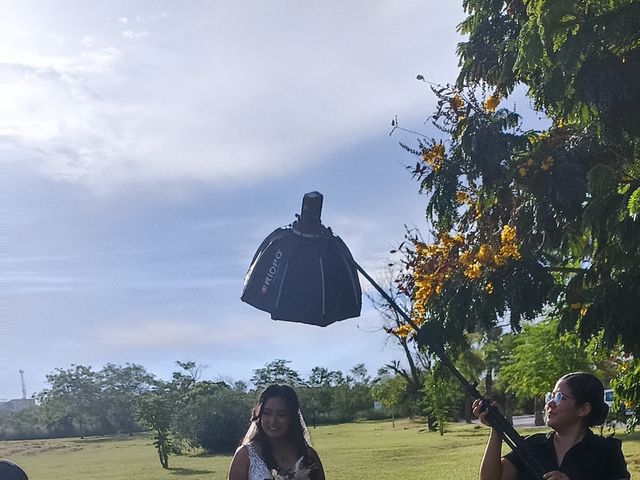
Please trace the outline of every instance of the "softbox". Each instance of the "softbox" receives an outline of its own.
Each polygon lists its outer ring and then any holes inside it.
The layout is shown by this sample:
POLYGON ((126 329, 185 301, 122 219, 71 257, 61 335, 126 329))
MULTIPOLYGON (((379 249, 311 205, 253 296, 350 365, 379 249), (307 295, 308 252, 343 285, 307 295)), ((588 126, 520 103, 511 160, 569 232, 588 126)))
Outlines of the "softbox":
POLYGON ((320 218, 323 196, 316 191, 304 195, 301 213, 291 225, 276 229, 263 241, 254 256, 245 278, 241 300, 271 314, 271 319, 326 326, 340 320, 359 316, 361 311, 361 290, 355 263, 347 247, 341 239, 321 224, 320 218))

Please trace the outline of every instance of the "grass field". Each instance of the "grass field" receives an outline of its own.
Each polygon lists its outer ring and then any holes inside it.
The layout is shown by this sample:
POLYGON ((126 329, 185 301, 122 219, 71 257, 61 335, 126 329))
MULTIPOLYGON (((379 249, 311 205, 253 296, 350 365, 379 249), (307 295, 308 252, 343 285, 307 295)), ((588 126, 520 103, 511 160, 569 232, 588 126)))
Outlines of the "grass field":
MULTIPOLYGON (((314 446, 320 454, 329 480, 407 479, 423 480, 456 480, 477 478, 478 466, 489 430, 478 425, 450 424, 444 436, 426 430, 424 425, 405 420, 397 422, 394 429, 389 421, 358 423, 319 427, 311 431, 314 446)), ((0 442, 0 457, 10 458, 24 468, 31 480, 63 479, 68 480, 161 480, 165 479, 212 480, 225 480, 230 456, 193 455, 170 457, 170 470, 161 469, 150 437, 145 435, 129 436, 0 442)), ((632 477, 640 480, 640 433, 626 435, 618 433, 623 442, 623 448, 632 477)), ((535 430, 520 429, 521 433, 530 433, 535 430)))

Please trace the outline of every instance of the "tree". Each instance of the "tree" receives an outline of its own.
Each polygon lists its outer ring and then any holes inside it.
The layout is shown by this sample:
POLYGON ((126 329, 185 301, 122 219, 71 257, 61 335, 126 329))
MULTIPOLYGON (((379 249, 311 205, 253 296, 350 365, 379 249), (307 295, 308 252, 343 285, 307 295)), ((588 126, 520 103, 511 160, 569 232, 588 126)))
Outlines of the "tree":
POLYGON ((419 157, 412 171, 427 199, 426 213, 433 229, 431 242, 424 242, 414 235, 404 248, 407 260, 402 283, 413 295, 412 317, 418 325, 441 325, 446 345, 462 344, 465 332, 490 329, 507 317, 514 332, 519 331, 523 322, 536 320, 548 306, 560 316, 559 329, 570 332, 575 326, 582 340, 597 338, 605 348, 613 348, 619 341, 629 353, 640 354, 640 332, 635 304, 640 292, 640 94, 636 84, 640 74, 640 3, 632 1, 568 0, 553 2, 545 0, 465 0, 464 5, 468 15, 459 28, 469 39, 458 46, 461 69, 456 85, 431 87, 439 102, 432 120, 445 138, 420 138, 417 147, 404 147, 419 157), (524 85, 540 114, 549 118, 549 127, 539 131, 527 130, 519 113, 509 107, 507 99, 517 85, 524 85))
POLYGON ((446 421, 450 419, 453 407, 461 397, 459 386, 456 380, 450 377, 448 372, 441 364, 436 364, 425 376, 424 391, 424 398, 426 411, 435 418, 440 435, 444 435, 444 429, 446 421))
POLYGON ((550 320, 531 325, 525 325, 522 332, 515 337, 513 350, 507 365, 502 367, 500 371, 501 380, 506 386, 506 390, 520 396, 534 399, 535 425, 544 425, 542 415, 542 400, 545 393, 551 391, 557 379, 568 372, 577 371, 590 371, 595 370, 595 365, 588 353, 588 349, 575 333, 567 332, 557 335, 557 320, 550 320))
POLYGON ((172 451, 173 444, 172 423, 176 403, 173 390, 170 383, 162 381, 156 381, 154 387, 137 398, 137 418, 154 431, 154 442, 162 468, 169 469, 169 457, 172 451))
POLYGON ((38 399, 42 406, 42 414, 47 424, 54 428, 63 424, 71 426, 71 422, 76 422, 80 437, 84 438, 87 424, 100 415, 100 407, 99 400, 100 388, 97 375, 90 366, 71 365, 71 368, 65 370, 59 368, 53 373, 46 376, 49 387, 38 394, 38 399))
POLYGON ((632 432, 640 422, 640 360, 630 357, 622 360, 618 375, 612 380, 611 385, 614 390, 616 402, 613 406, 616 410, 625 409, 629 409, 633 411, 627 422, 627 429, 632 432))
POLYGON ((197 381, 181 400, 180 407, 174 412, 171 430, 175 436, 186 441, 192 447, 201 448, 208 453, 229 453, 235 450, 247 429, 249 421, 248 413, 252 405, 252 400, 246 392, 230 387, 223 382, 197 381))
MULTIPOLYGON (((465 378, 473 383, 477 383, 483 371, 488 372, 485 376, 485 380, 491 377, 490 370, 482 357, 480 347, 478 340, 480 336, 468 334, 469 343, 469 347, 462 350, 455 361, 455 366, 465 378)), ((464 398, 464 415, 467 423, 471 423, 472 415, 472 399, 468 392, 464 391, 460 385, 459 387, 464 398)))
POLYGON ((100 394, 101 400, 105 406, 105 412, 118 431, 131 434, 135 428, 135 399, 150 389, 154 379, 153 375, 149 374, 141 365, 127 363, 124 367, 108 363, 97 375, 101 390, 100 394))
POLYGON ((406 395, 406 381, 401 375, 390 375, 386 369, 382 369, 372 387, 372 396, 381 403, 383 407, 391 412, 392 416, 392 426, 395 427, 395 414, 401 405, 406 395))
POLYGON ((338 371, 331 371, 324 367, 317 366, 312 369, 310 374, 303 387, 298 387, 298 392, 302 409, 305 414, 310 414, 310 418, 313 426, 316 426, 318 419, 318 415, 328 416, 332 409, 333 405, 333 388, 345 382, 342 373, 338 371))
POLYGON ((291 385, 293 388, 303 384, 299 373, 287 366, 291 361, 280 359, 276 359, 264 366, 265 367, 254 370, 251 382, 256 388, 261 389, 271 384, 277 383, 291 385))
POLYGON ((371 393, 371 379, 364 364, 360 363, 351 368, 348 378, 349 388, 349 392, 348 396, 349 400, 349 410, 354 414, 360 411, 370 410, 372 407, 373 401, 371 393))
MULTIPOLYGON (((412 341, 414 336, 407 334, 409 330, 397 310, 384 298, 373 296, 368 296, 384 322, 383 328, 403 350, 406 361, 407 367, 403 366, 400 361, 395 360, 387 364, 385 368, 391 370, 404 379, 406 386, 406 394, 416 407, 422 403, 422 391, 424 383, 424 371, 430 367, 430 360, 423 350, 419 349, 417 343, 412 341)), ((390 264, 384 283, 387 284, 386 292, 392 300, 406 312, 411 312, 412 306, 411 300, 413 292, 406 289, 402 281, 397 279, 399 275, 397 264, 390 264)))
POLYGON ((136 408, 137 418, 154 432, 154 444, 156 448, 161 466, 165 469, 169 469, 169 457, 174 448, 176 433, 176 419, 185 408, 192 396, 204 367, 199 365, 192 361, 176 361, 176 365, 181 369, 173 373, 171 382, 159 380, 152 382, 152 388, 145 391, 137 397, 136 408))

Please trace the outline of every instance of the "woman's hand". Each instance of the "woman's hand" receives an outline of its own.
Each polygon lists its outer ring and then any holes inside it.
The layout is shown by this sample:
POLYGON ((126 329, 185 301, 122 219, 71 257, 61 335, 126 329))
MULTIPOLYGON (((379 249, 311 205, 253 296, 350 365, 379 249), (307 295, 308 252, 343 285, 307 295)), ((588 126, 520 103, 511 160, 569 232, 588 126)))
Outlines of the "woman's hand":
POLYGON ((561 472, 557 471, 550 471, 543 475, 543 478, 547 480, 570 480, 570 478, 565 474, 561 472))
MULTIPOLYGON (((472 411, 474 415, 480 420, 483 425, 491 426, 486 419, 488 412, 487 408, 483 408, 483 400, 475 399, 472 405, 472 411)), ((499 406, 496 402, 492 402, 490 405, 496 408, 499 408, 499 406)))

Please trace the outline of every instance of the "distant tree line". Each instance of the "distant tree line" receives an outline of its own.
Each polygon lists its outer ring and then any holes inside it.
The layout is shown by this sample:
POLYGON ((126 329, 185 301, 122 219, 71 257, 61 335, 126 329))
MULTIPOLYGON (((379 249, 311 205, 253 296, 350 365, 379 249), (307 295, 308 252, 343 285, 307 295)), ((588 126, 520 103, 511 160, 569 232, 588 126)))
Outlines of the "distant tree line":
MULTIPOLYGON (((162 467, 168 468, 170 454, 185 452, 230 453, 236 448, 248 427, 250 409, 262 388, 271 383, 292 385, 298 393, 304 416, 310 429, 318 424, 350 422, 359 419, 374 419, 417 416, 426 419, 428 428, 444 434, 446 421, 464 419, 470 421, 470 400, 458 384, 426 351, 406 346, 406 368, 398 361, 384 366, 372 377, 363 364, 355 365, 346 373, 317 366, 305 378, 289 366, 289 360, 277 359, 254 371, 249 384, 244 382, 202 380, 203 367, 193 362, 176 362, 177 368, 169 380, 161 380, 137 364, 116 365, 108 364, 97 372, 88 366, 74 365, 67 369, 59 368, 47 376, 48 388, 36 395, 36 406, 17 412, 0 412, 0 440, 119 434, 151 431, 162 467)), ((539 400, 561 374, 576 370, 593 371, 607 384, 628 362, 621 351, 614 353, 597 349, 598 341, 584 343, 574 331, 557 335, 557 319, 549 319, 525 326, 519 334, 501 334, 497 331, 483 335, 468 334, 465 347, 453 359, 457 367, 469 381, 479 384, 486 396, 496 399, 504 406, 508 417, 515 413, 535 413, 540 416, 543 406, 539 400)))
POLYGON ((194 362, 176 362, 177 368, 169 380, 158 379, 141 365, 129 364, 122 366, 108 364, 99 371, 89 366, 73 365, 67 369, 58 368, 47 376, 48 387, 36 395, 37 405, 17 412, 0 412, 0 440, 123 434, 151 430, 161 463, 167 469, 170 454, 185 450, 200 449, 206 452, 232 452, 248 428, 250 410, 260 389, 271 383, 285 383, 294 386, 299 393, 302 409, 312 429, 315 424, 333 422, 348 422, 358 418, 369 418, 386 416, 384 412, 373 410, 374 386, 382 380, 371 378, 363 364, 356 365, 347 373, 314 367, 307 379, 288 366, 289 361, 278 359, 254 371, 249 385, 243 382, 201 380, 203 368, 194 362))

